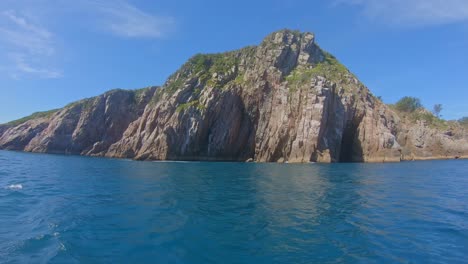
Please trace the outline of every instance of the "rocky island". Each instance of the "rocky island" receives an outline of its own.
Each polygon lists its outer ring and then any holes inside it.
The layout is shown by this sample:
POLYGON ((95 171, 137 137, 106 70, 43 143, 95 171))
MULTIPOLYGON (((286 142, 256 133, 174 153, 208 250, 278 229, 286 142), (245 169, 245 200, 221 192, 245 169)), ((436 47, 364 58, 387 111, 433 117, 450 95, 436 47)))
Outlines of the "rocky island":
POLYGON ((421 108, 414 113, 405 113, 385 104, 371 93, 349 70, 317 45, 314 34, 288 30, 282 30, 268 35, 260 45, 224 53, 195 55, 176 72, 160 87, 150 87, 138 90, 113 90, 99 96, 75 102, 60 109, 38 113, 0 126, 0 149, 34 152, 72 154, 146 160, 195 160, 277 162, 391 162, 407 160, 461 158, 468 158, 468 134, 461 124, 439 119, 421 108))

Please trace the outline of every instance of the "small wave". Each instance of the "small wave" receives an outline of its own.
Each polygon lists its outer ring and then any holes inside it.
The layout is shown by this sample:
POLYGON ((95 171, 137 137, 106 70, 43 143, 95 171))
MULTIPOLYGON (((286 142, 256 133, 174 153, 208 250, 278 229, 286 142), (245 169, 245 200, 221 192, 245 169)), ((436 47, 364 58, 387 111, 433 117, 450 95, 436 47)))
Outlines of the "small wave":
POLYGON ((19 190, 23 189, 23 188, 22 184, 11 184, 13 185, 9 185, 9 186, 5 188, 12 190, 19 190))

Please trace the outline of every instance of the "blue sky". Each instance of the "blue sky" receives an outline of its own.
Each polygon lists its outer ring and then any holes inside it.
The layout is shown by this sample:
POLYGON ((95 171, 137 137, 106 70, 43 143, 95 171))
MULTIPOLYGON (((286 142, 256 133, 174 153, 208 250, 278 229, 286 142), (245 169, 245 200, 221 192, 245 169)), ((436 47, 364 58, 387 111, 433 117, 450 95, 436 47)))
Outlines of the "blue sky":
POLYGON ((449 120, 468 115, 468 0, 326 0, 214 1, 202 0, 198 1, 88 0, 73 1, 65 0, 0 0, 0 124, 35 112, 61 107, 70 102, 86 97, 94 96, 113 88, 130 89, 163 84, 166 78, 195 53, 221 52, 259 43, 265 36, 273 31, 285 28, 314 32, 320 46, 332 53, 367 85, 375 95, 381 96, 385 102, 392 103, 406 95, 419 97, 428 109, 438 102, 444 105, 443 116, 449 120))

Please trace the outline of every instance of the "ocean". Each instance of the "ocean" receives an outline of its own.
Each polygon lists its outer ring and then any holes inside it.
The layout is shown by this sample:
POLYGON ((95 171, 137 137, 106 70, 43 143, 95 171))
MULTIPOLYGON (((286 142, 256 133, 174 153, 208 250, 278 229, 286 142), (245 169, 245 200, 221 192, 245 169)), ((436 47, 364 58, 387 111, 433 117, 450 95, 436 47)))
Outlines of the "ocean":
POLYGON ((299 164, 196 162, 145 162, 99 158, 0 151, 0 263, 451 263, 468 263, 468 160, 406 162, 381 164, 344 163, 340 164, 299 164))

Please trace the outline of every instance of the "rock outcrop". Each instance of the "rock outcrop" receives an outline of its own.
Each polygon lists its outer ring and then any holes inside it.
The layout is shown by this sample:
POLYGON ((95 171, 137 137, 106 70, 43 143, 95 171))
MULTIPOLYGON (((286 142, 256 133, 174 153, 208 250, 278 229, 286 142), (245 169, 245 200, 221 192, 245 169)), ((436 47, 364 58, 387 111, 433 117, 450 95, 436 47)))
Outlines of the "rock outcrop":
POLYGON ((0 131, 0 147, 9 150, 21 150, 35 152, 75 154, 104 156, 110 145, 121 139, 123 133, 131 122, 137 119, 143 113, 144 109, 154 94, 156 87, 134 91, 116 90, 110 91, 100 96, 79 101, 68 105, 45 116, 38 113, 40 117, 27 119, 19 125, 7 127, 0 131))
POLYGON ((468 142, 465 130, 455 123, 442 128, 434 128, 422 121, 413 122, 401 116, 374 96, 358 79, 331 55, 316 45, 314 34, 283 30, 267 36, 260 45, 220 54, 197 55, 193 57, 168 79, 162 87, 152 87, 135 91, 114 90, 97 97, 76 102, 54 112, 24 121, 19 124, 0 126, 0 148, 49 153, 64 153, 150 160, 210 160, 276 162, 378 162, 416 159, 468 157, 468 142))

